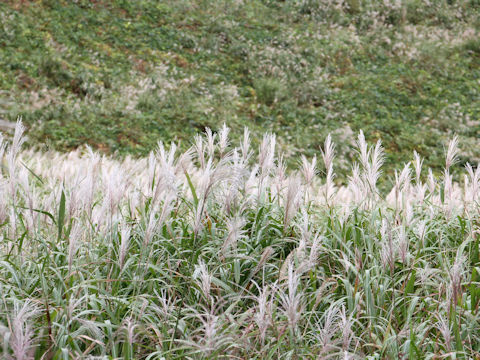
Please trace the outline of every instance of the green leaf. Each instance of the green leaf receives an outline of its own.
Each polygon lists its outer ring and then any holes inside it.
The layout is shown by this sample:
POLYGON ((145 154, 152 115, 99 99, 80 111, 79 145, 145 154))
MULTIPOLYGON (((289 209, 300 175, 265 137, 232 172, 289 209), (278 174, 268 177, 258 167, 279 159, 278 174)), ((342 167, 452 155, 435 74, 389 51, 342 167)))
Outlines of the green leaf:
POLYGON ((476 308, 478 303, 480 299, 480 288, 478 287, 478 283, 480 280, 480 275, 478 269, 473 267, 471 279, 471 283, 469 288, 471 300, 471 309, 472 313, 476 311, 476 308))
POLYGON ((480 240, 478 239, 476 239, 472 242, 471 247, 471 264, 474 266, 480 265, 480 261, 479 244, 480 240))
POLYGON ((456 311, 452 311, 453 326, 453 330, 455 338, 455 348, 457 352, 458 358, 462 359, 464 358, 463 354, 464 350, 459 327, 457 320, 456 311))
MULTIPOLYGON (((32 211, 40 213, 45 215, 49 217, 53 222, 55 224, 57 223, 53 215, 50 213, 46 211, 39 209, 32 209, 31 210, 32 211)), ((31 209, 30 208, 25 207, 21 206, 20 206, 17 207, 22 209, 29 210, 31 209)))
POLYGON ((64 191, 62 188, 62 192, 59 207, 57 224, 58 230, 58 235, 57 240, 60 240, 61 238, 62 233, 64 224, 65 216, 65 206, 66 200, 64 191))
POLYGON ((410 337, 409 354, 409 358, 410 360, 423 359, 422 353, 419 349, 416 344, 416 337, 415 333, 412 328, 410 331, 410 337))
POLYGON ((196 193, 195 188, 187 171, 184 171, 184 173, 186 177, 189 187, 192 193, 193 198, 195 206, 197 206, 199 201, 196 193))
POLYGON ((43 180, 28 167, 25 163, 21 162, 22 165, 37 179, 42 185, 44 184, 43 180))
POLYGON ((405 288, 405 295, 407 295, 413 293, 415 289, 414 289, 416 274, 416 269, 412 270, 410 277, 405 288))

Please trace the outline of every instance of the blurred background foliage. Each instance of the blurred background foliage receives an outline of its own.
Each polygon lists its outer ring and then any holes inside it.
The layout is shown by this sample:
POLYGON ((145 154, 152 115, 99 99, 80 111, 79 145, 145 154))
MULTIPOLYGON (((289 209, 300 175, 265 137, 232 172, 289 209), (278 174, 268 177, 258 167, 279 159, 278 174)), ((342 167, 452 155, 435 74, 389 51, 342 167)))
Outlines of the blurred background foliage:
MULTIPOLYGON (((331 133, 343 158, 347 160, 353 155, 348 149, 358 130, 363 129, 369 141, 382 140, 387 151, 386 171, 391 174, 394 165, 411 160, 414 149, 427 158, 426 164, 438 172, 442 169, 445 142, 454 134, 459 135, 462 152, 461 162, 477 163, 480 159, 480 5, 478 0, 438 1, 310 0, 284 1, 262 0, 165 0, 4 1, 0 3, 0 118, 12 121, 21 115, 29 129, 29 144, 44 149, 68 150, 87 144, 105 153, 142 156, 154 149, 158 141, 178 141, 184 148, 190 145, 192 135, 209 127, 216 130, 225 122, 232 130, 232 138, 240 138, 244 126, 251 128, 257 142, 264 131, 276 132, 281 149, 290 157, 293 166, 298 154, 317 155, 327 134, 331 133)), ((347 161, 337 161, 336 168, 341 175, 347 169, 347 161)))

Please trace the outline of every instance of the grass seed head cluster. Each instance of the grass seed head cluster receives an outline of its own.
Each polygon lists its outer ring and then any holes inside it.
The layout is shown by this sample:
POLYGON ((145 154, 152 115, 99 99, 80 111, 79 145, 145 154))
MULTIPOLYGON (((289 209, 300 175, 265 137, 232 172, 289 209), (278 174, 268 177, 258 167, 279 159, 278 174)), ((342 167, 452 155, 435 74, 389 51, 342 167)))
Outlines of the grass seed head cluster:
POLYGON ((6 359, 53 359, 98 357, 134 359, 215 358, 421 359, 478 357, 480 349, 479 282, 479 167, 467 164, 463 178, 452 178, 458 154, 456 137, 446 146, 445 169, 441 178, 422 168, 423 159, 415 152, 411 162, 396 171, 391 189, 387 194, 377 188, 385 155, 380 141, 370 146, 361 131, 356 140, 357 159, 345 186, 335 184, 335 147, 329 135, 317 158, 300 160, 298 171, 287 171, 284 157, 276 151, 276 136, 267 133, 258 150, 252 149, 247 128, 239 145, 230 142, 228 127, 196 136, 189 151, 179 153, 175 144, 161 144, 147 158, 116 160, 88 150, 64 154, 21 151, 25 130, 19 121, 12 142, 1 141, 0 210, 0 350, 6 359))

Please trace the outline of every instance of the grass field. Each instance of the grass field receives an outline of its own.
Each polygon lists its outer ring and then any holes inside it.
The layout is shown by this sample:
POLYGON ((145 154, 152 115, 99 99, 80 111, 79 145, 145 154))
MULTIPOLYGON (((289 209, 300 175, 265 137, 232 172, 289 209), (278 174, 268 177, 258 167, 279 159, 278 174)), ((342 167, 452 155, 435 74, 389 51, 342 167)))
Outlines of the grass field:
POLYGON ((91 151, 66 153, 21 151, 23 127, 18 123, 12 144, 0 143, 0 296, 0 352, 5 359, 409 359, 478 359, 480 355, 480 281, 479 232, 480 168, 458 165, 458 143, 455 137, 446 146, 443 176, 437 177, 425 167, 418 153, 412 154, 412 162, 395 172, 395 183, 388 194, 376 189, 384 161, 384 150, 380 143, 367 145, 362 132, 354 136, 356 159, 346 187, 335 186, 335 145, 327 137, 317 161, 304 159, 299 171, 285 171, 284 159, 276 156, 276 137, 265 134, 258 151, 251 147, 248 131, 239 144, 229 141, 228 128, 194 138, 192 147, 186 152, 161 144, 147 158, 116 160, 91 151), (452 172, 462 172, 465 181, 460 184, 452 181, 452 172))
POLYGON ((480 82, 480 3, 476 0, 445 1, 301 0, 275 1, 210 0, 66 1, 44 0, 40 1, 1 1, 0 6, 0 117, 14 122, 20 114, 29 130, 29 144, 55 150, 72 150, 87 143, 102 152, 145 156, 154 149, 158 140, 179 142, 183 151, 189 146, 192 136, 208 127, 218 130, 224 122, 231 128, 232 139, 240 140, 245 125, 252 131, 254 143, 257 147, 265 130, 277 133, 279 146, 288 156, 289 166, 296 167, 300 153, 310 158, 317 152, 329 132, 338 144, 337 150, 348 162, 338 164, 338 181, 346 183, 351 144, 346 141, 362 128, 370 142, 382 138, 387 155, 385 171, 393 180, 393 170, 397 164, 407 161, 414 148, 438 176, 442 171, 443 145, 454 133, 459 136, 462 149, 459 162, 477 163, 480 158, 480 82))
POLYGON ((25 360, 108 359, 409 359, 428 360, 451 359, 480 360, 480 136, 480 0, 133 0, 6 0, 0 2, 0 128, 17 123, 0 138, 0 358, 25 360))

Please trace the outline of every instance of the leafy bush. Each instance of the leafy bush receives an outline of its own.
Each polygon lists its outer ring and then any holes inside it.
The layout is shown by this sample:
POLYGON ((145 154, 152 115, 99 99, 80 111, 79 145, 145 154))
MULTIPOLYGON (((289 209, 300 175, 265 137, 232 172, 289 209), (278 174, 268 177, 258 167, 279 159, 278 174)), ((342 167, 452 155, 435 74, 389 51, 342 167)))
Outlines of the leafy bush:
POLYGON ((282 99, 285 95, 285 89, 281 81, 277 79, 271 78, 263 78, 254 81, 254 86, 258 100, 265 105, 270 106, 282 99))

